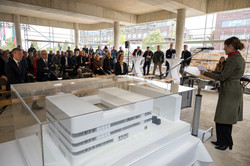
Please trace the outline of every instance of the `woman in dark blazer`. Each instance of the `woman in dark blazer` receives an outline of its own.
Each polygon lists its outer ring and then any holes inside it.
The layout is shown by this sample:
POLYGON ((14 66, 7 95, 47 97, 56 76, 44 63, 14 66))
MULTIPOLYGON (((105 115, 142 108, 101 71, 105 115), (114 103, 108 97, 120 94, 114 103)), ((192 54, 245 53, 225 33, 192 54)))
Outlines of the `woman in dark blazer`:
POLYGON ((101 59, 100 61, 100 56, 101 55, 97 54, 94 61, 93 62, 93 72, 100 75, 106 75, 106 74, 103 69, 103 65, 101 59))
POLYGON ((222 73, 216 73, 201 71, 201 74, 204 74, 206 76, 220 81, 219 96, 217 106, 214 120, 216 123, 216 128, 217 142, 213 141, 211 142, 217 146, 214 148, 221 150, 225 150, 229 147, 230 151, 233 145, 232 134, 231 136, 232 130, 232 125, 237 123, 237 121, 243 121, 243 88, 239 79, 243 76, 245 68, 245 60, 238 51, 244 49, 244 44, 236 37, 232 37, 224 41, 224 48, 225 52, 228 56, 221 72, 222 73))
POLYGON ((115 65, 115 72, 114 70, 115 75, 123 75, 128 74, 128 68, 127 63, 123 62, 124 56, 123 54, 119 54, 117 58, 117 63, 115 65))

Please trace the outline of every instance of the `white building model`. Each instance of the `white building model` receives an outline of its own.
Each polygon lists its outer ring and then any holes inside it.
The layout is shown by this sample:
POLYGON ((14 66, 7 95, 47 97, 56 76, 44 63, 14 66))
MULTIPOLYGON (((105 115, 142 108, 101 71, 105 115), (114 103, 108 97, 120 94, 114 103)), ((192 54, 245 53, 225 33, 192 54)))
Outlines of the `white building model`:
POLYGON ((138 84, 131 84, 129 90, 125 90, 117 87, 99 89, 99 94, 90 96, 80 97, 70 94, 64 94, 46 97, 47 119, 52 122, 48 126, 48 131, 54 142, 71 165, 123 165, 127 165, 126 162, 135 161, 142 152, 152 151, 154 145, 160 145, 176 138, 189 132, 190 125, 180 121, 179 122, 181 105, 181 96, 175 94, 169 95, 162 91, 138 84), (95 160, 90 159, 93 154, 99 152, 97 151, 109 145, 114 145, 102 152, 103 158, 97 156, 95 160), (152 123, 152 118, 155 114, 160 117, 163 124, 157 125, 152 123), (113 158, 111 159, 108 154, 109 149, 115 150, 111 153, 113 158), (136 139, 140 136, 145 137, 144 141, 136 139), (156 135, 156 129, 163 134, 156 135), (149 132, 150 134, 143 136, 144 132, 149 132), (130 141, 125 146, 125 142, 130 139, 130 141), (124 147, 119 143, 123 141, 124 147), (173 136, 173 130, 177 130, 173 136), (167 128, 171 129, 168 132, 167 128), (161 130, 166 132, 159 131, 161 130))

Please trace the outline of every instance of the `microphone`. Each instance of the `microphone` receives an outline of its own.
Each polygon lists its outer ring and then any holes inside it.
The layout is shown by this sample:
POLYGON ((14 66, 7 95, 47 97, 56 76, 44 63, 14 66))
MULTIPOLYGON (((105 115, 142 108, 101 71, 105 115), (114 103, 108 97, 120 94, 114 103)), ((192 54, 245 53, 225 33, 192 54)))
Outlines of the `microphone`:
POLYGON ((214 50, 214 47, 199 47, 201 48, 197 48, 195 49, 208 50, 214 50))

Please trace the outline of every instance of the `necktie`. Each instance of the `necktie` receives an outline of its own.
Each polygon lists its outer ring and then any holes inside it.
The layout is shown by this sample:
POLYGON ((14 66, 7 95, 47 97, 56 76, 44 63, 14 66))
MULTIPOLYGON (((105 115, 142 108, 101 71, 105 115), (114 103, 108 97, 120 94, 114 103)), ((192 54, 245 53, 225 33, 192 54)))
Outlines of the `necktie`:
POLYGON ((17 62, 19 70, 20 69, 21 71, 21 63, 19 62, 17 62))

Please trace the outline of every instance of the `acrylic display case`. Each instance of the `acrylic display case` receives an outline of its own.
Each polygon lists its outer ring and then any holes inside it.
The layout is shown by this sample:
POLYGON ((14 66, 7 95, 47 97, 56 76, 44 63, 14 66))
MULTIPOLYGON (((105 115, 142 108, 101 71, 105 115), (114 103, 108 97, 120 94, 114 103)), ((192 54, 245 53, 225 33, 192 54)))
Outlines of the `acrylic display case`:
MULTIPOLYGON (((193 93, 193 88, 151 80, 146 80, 141 78, 128 76, 116 76, 112 77, 105 77, 69 80, 12 85, 12 96, 14 121, 17 146, 22 159, 25 164, 31 166, 77 166, 126 165, 150 165, 156 155, 161 158, 163 154, 164 148, 171 149, 172 144, 169 143, 175 141, 180 144, 190 139, 190 126, 191 125, 179 120, 180 116, 182 97, 180 94, 187 92, 193 93), (38 110, 37 105, 43 108, 38 110)), ((192 156, 186 161, 193 163, 196 161, 192 156)))

